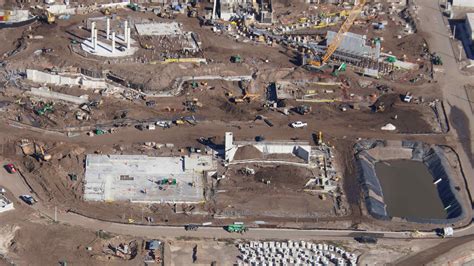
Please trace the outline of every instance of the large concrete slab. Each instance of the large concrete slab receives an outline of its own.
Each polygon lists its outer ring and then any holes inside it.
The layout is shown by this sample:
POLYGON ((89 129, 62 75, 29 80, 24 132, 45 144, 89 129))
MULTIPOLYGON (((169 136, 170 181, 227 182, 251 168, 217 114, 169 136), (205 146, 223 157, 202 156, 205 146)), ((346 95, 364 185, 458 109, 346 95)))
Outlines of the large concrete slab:
POLYGON ((86 165, 84 196, 85 200, 96 201, 112 201, 151 202, 199 202, 203 200, 203 172, 209 170, 215 169, 215 165, 211 156, 200 155, 177 157, 151 157, 143 155, 98 155, 92 154, 87 156, 86 165), (176 184, 159 184, 163 179, 176 180, 176 184))
POLYGON ((135 27, 139 35, 144 36, 175 36, 180 35, 183 33, 181 29, 179 24, 175 22, 170 22, 172 23, 155 23, 139 24, 135 24, 135 27))

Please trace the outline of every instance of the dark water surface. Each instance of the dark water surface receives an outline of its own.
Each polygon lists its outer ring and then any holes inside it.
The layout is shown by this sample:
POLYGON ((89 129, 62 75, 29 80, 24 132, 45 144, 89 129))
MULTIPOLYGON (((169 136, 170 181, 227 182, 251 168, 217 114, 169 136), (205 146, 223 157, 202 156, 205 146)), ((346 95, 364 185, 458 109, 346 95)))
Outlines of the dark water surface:
POLYGON ((442 219, 447 218, 447 214, 444 208, 435 185, 433 183, 433 178, 425 165, 421 162, 410 160, 392 160, 388 161, 375 163, 376 172, 383 190, 385 204, 387 205, 387 211, 390 216, 395 217, 419 218, 428 219, 442 219))

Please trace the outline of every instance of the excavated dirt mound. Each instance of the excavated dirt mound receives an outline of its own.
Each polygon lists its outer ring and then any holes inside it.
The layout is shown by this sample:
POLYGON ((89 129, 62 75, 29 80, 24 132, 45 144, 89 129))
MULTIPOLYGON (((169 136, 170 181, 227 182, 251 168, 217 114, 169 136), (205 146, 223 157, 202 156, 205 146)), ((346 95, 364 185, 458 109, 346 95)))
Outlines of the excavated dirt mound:
POLYGON ((271 167, 267 167, 259 169, 256 173, 254 177, 255 181, 260 182, 265 181, 270 181, 270 184, 280 187, 295 189, 300 189, 304 187, 304 186, 311 177, 312 176, 311 171, 305 168, 292 166, 280 165, 282 166, 271 167))
POLYGON ((219 107, 221 110, 230 115, 236 120, 246 120, 251 119, 253 118, 249 111, 245 108, 243 108, 232 103, 226 100, 224 100, 224 101, 219 107))
POLYGON ((261 151, 258 150, 258 149, 251 145, 247 145, 239 148, 238 149, 234 157, 235 160, 257 159, 263 159, 263 155, 261 151))

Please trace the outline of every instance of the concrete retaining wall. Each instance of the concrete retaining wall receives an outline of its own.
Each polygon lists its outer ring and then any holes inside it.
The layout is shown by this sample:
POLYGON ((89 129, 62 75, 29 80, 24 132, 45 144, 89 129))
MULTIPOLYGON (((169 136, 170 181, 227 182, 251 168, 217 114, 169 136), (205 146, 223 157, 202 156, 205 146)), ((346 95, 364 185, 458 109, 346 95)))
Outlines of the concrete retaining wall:
POLYGON ((73 103, 78 105, 83 104, 88 102, 88 98, 83 98, 75 96, 60 93, 52 91, 47 90, 49 89, 41 88, 32 88, 31 87, 30 92, 27 92, 28 94, 39 97, 49 99, 59 100, 73 103))
POLYGON ((47 9, 48 11, 55 15, 59 15, 66 14, 73 15, 76 13, 76 9, 74 8, 70 8, 66 5, 49 5, 47 9))
POLYGON ((28 79, 34 82, 44 84, 65 85, 79 86, 80 85, 87 88, 99 88, 97 89, 107 88, 108 86, 104 79, 100 79, 88 78, 84 75, 70 76, 59 75, 42 72, 37 70, 27 69, 27 79, 28 79))

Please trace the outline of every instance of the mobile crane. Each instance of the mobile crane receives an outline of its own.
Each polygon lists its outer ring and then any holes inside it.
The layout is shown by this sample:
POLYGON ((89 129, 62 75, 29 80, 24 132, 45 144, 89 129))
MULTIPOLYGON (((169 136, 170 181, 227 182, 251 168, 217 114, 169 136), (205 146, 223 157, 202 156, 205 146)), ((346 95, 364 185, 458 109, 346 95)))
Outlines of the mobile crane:
POLYGON ((337 49, 341 43, 344 37, 345 33, 347 33, 362 10, 365 4, 366 4, 366 0, 359 0, 358 2, 350 12, 347 18, 342 25, 337 34, 332 41, 328 46, 325 54, 320 61, 316 60, 309 60, 308 63, 313 66, 318 68, 324 65, 330 58, 337 49))

